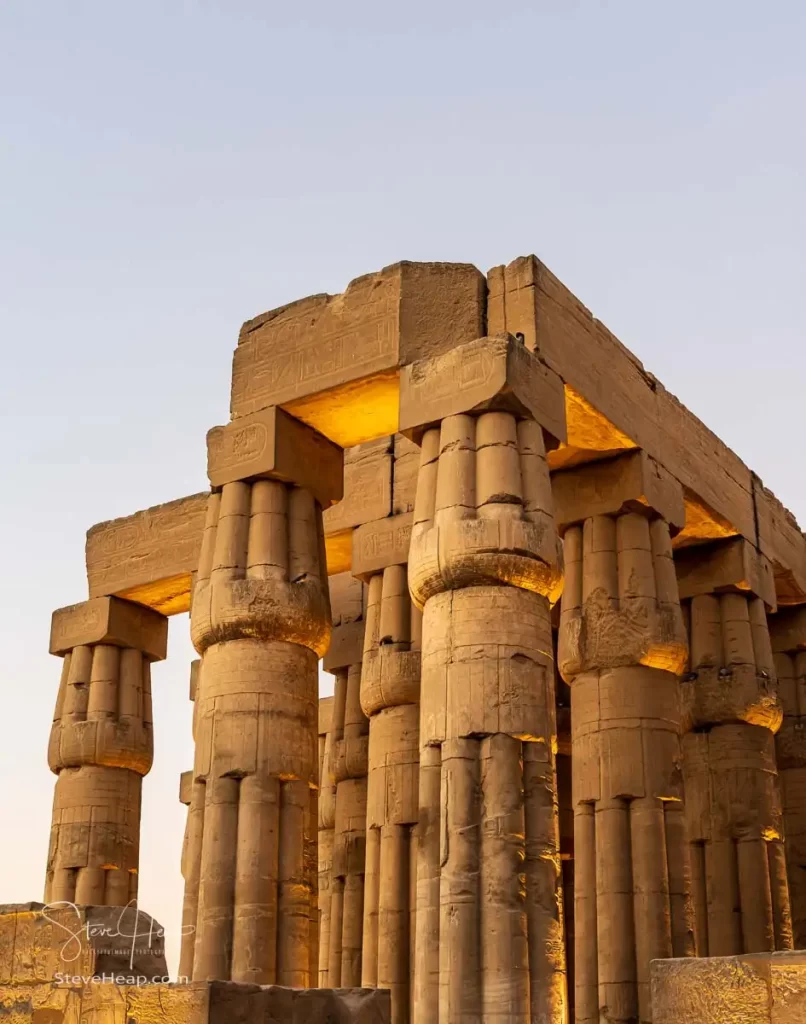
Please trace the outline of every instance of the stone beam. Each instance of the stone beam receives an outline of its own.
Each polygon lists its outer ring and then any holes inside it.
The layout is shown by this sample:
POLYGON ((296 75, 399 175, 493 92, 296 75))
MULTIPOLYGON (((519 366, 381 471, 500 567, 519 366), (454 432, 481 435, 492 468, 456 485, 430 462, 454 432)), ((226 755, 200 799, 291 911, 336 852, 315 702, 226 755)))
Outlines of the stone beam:
POLYGON ((485 286, 484 276, 470 264, 403 262, 353 280, 341 295, 314 295, 263 314, 243 324, 233 360, 231 411, 233 420, 276 404, 346 448, 394 432, 397 420, 398 367, 446 351, 484 334, 485 286))
POLYGON ((793 517, 725 444, 663 387, 629 350, 533 255, 493 269, 488 274, 487 330, 523 335, 527 349, 535 349, 565 383, 568 430, 567 448, 548 455, 553 469, 570 459, 588 461, 613 453, 613 449, 640 446, 682 484, 686 497, 687 512, 686 527, 676 539, 676 547, 694 540, 718 539, 738 532, 757 547, 773 563, 779 602, 792 603, 806 602, 806 542, 793 517))
MULTIPOLYGON (((198 566, 208 492, 196 494, 91 527, 87 534, 86 563, 90 597, 117 596, 145 605, 167 616, 189 611, 192 577, 198 566)), ((394 440, 400 458, 393 459, 393 440, 391 435, 344 451, 344 497, 323 512, 327 566, 331 576, 351 570, 354 527, 390 516, 393 505, 393 486, 397 502, 402 506, 413 507, 413 492, 420 449, 398 434, 394 440), (401 466, 399 478, 394 470, 401 466)))
POLYGON ((90 528, 87 534, 85 554, 90 598, 105 596, 119 596, 146 605, 166 615, 188 611, 190 602, 191 578, 198 565, 208 495, 205 491, 137 512, 130 516, 100 523, 90 528))

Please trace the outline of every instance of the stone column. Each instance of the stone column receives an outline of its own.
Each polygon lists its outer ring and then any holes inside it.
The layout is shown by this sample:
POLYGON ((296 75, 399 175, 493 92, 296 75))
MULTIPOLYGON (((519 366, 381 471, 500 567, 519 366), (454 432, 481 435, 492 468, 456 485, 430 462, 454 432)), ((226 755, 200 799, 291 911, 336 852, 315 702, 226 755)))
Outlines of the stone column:
POLYGON ((318 890, 319 924, 318 954, 319 958, 318 987, 328 988, 329 944, 330 940, 331 882, 335 819, 335 785, 331 782, 330 771, 333 697, 319 698, 319 787, 318 810, 318 890))
POLYGON ((683 525, 685 514, 681 487, 641 451, 556 474, 552 477, 558 524, 564 535, 565 577, 558 651, 559 672, 571 685, 571 702, 575 892, 575 1004, 577 1021, 651 1021, 649 966, 653 958, 692 955, 693 944, 687 847, 685 839, 681 763, 679 673, 685 666, 686 645, 669 533, 683 525))
POLYGON ((354 535, 353 570, 367 582, 368 602, 361 685, 361 705, 369 720, 369 762, 367 808, 367 838, 362 985, 391 990, 393 1024, 409 1024, 413 954, 417 838, 415 832, 418 819, 421 614, 409 597, 406 564, 411 533, 411 514, 396 516, 359 528, 354 535))
MULTIPOLYGON (((557 747, 556 762, 559 832, 562 875, 564 926, 568 996, 568 1021, 574 1021, 574 944, 575 940, 574 925, 574 813, 572 795, 572 779, 570 689, 556 671, 555 678, 557 735, 557 747)), ((554 608, 555 618, 559 618, 559 604, 554 608)))
POLYGON ((781 789, 784 833, 793 931, 794 949, 806 949, 806 607, 782 609, 770 619, 770 631, 783 718, 782 724, 776 736, 776 757, 781 789))
POLYGON ((124 906, 137 897, 142 777, 151 769, 153 750, 150 663, 166 658, 167 618, 144 607, 112 597, 101 597, 54 612, 49 651, 64 660, 48 751, 49 767, 57 774, 44 898, 47 903, 63 901, 87 905, 124 906))
POLYGON ((280 410, 269 409, 208 433, 208 474, 214 490, 210 499, 191 612, 191 636, 202 661, 197 697, 194 781, 204 788, 193 980, 223 980, 305 987, 318 975, 316 873, 318 660, 328 647, 331 629, 321 508, 341 495, 342 451, 280 410))
POLYGON ((360 704, 361 663, 365 622, 363 585, 348 572, 332 578, 334 638, 324 662, 325 669, 335 675, 329 762, 330 780, 335 785, 333 846, 330 882, 330 930, 328 944, 328 987, 360 987, 363 919, 366 817, 368 723, 360 704))
MULTIPOLYGON (((192 977, 196 934, 201 862, 205 791, 204 781, 194 778, 194 774, 191 769, 180 776, 179 799, 187 808, 181 860, 181 870, 184 882, 181 944, 178 975, 188 979, 192 977)), ((197 695, 201 670, 201 659, 196 659, 191 664, 189 697, 193 703, 192 732, 194 743, 197 738, 197 695)))
POLYGON ((516 340, 505 336, 481 340, 404 369, 401 384, 401 429, 422 443, 409 563, 409 585, 413 602, 423 609, 420 734, 420 773, 413 1016, 416 1024, 526 1024, 530 1021, 562 1022, 565 1018, 565 973, 554 751, 556 740, 554 678, 549 599, 558 597, 560 572, 542 424, 555 439, 565 432, 562 383, 516 340))
POLYGON ((681 550, 675 560, 690 644, 689 672, 682 687, 684 716, 683 761, 698 956, 724 956, 792 948, 792 931, 783 839, 782 813, 774 741, 782 719, 766 612, 776 604, 771 564, 741 537, 723 542, 681 550))

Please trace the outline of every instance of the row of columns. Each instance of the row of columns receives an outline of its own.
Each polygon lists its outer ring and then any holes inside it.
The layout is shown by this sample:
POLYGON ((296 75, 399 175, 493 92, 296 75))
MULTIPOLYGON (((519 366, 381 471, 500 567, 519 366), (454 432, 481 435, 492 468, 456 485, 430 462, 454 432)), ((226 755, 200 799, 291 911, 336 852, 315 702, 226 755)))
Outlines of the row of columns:
MULTIPOLYGON (((186 885, 182 971, 194 978, 299 986, 376 985, 392 989, 394 1024, 566 1021, 568 1001, 562 857, 573 854, 575 1019, 651 1021, 648 970, 652 958, 785 948, 793 942, 783 841, 786 814, 803 837, 801 727, 804 633, 768 630, 769 599, 750 573, 701 572, 694 587, 679 588, 671 541, 684 516, 681 487, 641 452, 549 476, 540 408, 506 390, 496 398, 450 397, 451 412, 436 418, 426 408, 410 428, 422 449, 408 551, 334 586, 331 610, 324 557, 322 505, 333 498, 288 479, 288 458, 225 480, 211 495, 191 613, 191 634, 200 658, 194 705, 195 766, 183 789, 189 808, 183 864, 186 885), (558 776, 558 694, 570 683, 573 842, 561 840, 558 776), (317 727, 317 663, 330 644, 336 690, 317 727), (556 682, 552 613, 564 581, 556 662, 564 683, 556 682), (775 732, 786 781, 783 803, 776 773, 775 732), (775 673, 787 680, 783 731, 775 673)), ((145 668, 155 655, 132 637, 108 630, 56 648, 67 656, 56 719, 57 804, 64 772, 92 766, 141 776, 148 766, 131 714, 150 735, 145 668), (81 715, 96 731, 78 754, 65 754, 81 715), (134 739, 137 757, 102 740, 99 726, 134 739)), ((73 817, 55 814, 48 892, 67 892, 67 870, 79 891, 116 899, 123 886, 80 870, 133 871, 124 857, 62 855, 77 844, 61 834, 100 834, 94 805, 73 817)), ((329 460, 316 432, 295 423, 294 443, 329 460)), ((533 357, 506 344, 506 367, 533 357)), ((805 896, 799 873, 792 892, 805 896)), ((219 431, 215 451, 228 453, 219 431)))

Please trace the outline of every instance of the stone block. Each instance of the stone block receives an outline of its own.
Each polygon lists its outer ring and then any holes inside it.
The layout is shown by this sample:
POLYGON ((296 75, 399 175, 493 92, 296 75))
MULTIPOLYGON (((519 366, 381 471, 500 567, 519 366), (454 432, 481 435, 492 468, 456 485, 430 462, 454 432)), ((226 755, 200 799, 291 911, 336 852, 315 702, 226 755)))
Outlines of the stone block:
POLYGON ((187 806, 190 806, 193 781, 193 772, 190 770, 180 773, 179 790, 179 802, 187 806))
POLYGON ((700 545, 676 551, 674 560, 681 600, 703 594, 735 591, 755 596, 763 600, 768 609, 774 610, 776 606, 775 580, 771 563, 755 547, 742 537, 736 537, 706 545, 700 545))
POLYGON ((201 672, 201 659, 195 659, 191 662, 190 669, 189 696, 190 701, 195 701, 198 690, 198 685, 201 672))
POLYGON ((358 527, 353 534, 352 573, 366 582, 373 575, 392 565, 404 565, 408 562, 412 528, 413 516, 411 512, 392 516, 358 527))
POLYGON ((152 661, 164 660, 167 653, 167 617, 139 604, 113 597, 101 597, 57 610, 53 613, 49 648, 51 654, 62 656, 77 646, 103 644, 139 650, 152 661))
POLYGON ((365 989, 299 989, 220 982, 202 982, 171 984, 134 983, 131 972, 116 972, 115 983, 91 982, 86 985, 59 986, 47 983, 0 987, 0 1018, 7 1017, 16 1024, 118 1024, 125 1021, 141 1024, 237 1024, 391 1024, 390 996, 388 991, 365 989), (131 978, 131 985, 117 979, 131 978))
POLYGON ((308 426, 274 406, 223 426, 214 427, 207 433, 208 477, 212 487, 218 488, 230 482, 267 478, 297 485, 310 491, 324 509, 343 497, 343 456, 342 449, 308 426))
POLYGON ((319 698, 319 707, 318 732, 319 736, 324 736, 331 730, 334 700, 333 696, 319 698))
POLYGON ((446 351, 482 335, 487 291, 484 276, 469 264, 403 262, 352 281, 341 296, 315 295, 265 313, 243 324, 233 360, 231 411, 233 420, 277 404, 344 447, 396 430, 399 366, 446 351))
POLYGON ((390 438, 385 436, 382 440, 361 445, 345 452, 344 471, 344 498, 325 511, 323 518, 326 535, 333 535, 389 515, 392 504, 392 455, 390 438))
POLYGON ((682 488, 657 462, 642 451, 635 451, 611 459, 589 463, 584 466, 555 472, 552 476, 552 488, 555 504, 555 517, 560 530, 594 516, 613 515, 629 512, 660 516, 668 521, 672 535, 685 525, 685 509, 682 488))
POLYGON ((562 381, 537 354, 526 349, 523 344, 510 335, 503 334, 474 340, 447 353, 418 361, 403 368, 401 377, 399 430, 408 438, 419 442, 425 430, 449 416, 474 412, 493 411, 509 412, 519 417, 535 419, 555 442, 564 441, 566 436, 564 388, 562 381))
POLYGON ((164 953, 164 932, 161 926, 147 914, 133 906, 126 907, 54 905, 33 903, 0 905, 0 1020, 8 1010, 7 994, 18 986, 41 985, 47 990, 56 991, 61 976, 79 976, 87 978, 110 973, 166 978, 168 973, 164 953))
POLYGON ((741 956, 656 960, 651 963, 651 977, 653 1024, 804 1024, 806 1020, 806 952, 785 952, 749 954, 741 956))
POLYGON ((347 623, 333 627, 330 646, 327 652, 323 657, 323 667, 325 671, 332 673, 361 663, 363 651, 365 622, 361 620, 347 623))
POLYGON ((352 573, 346 572, 329 577, 328 581, 333 625, 337 626, 356 621, 363 617, 365 602, 364 588, 360 580, 356 579, 352 573))
POLYGON ((205 518, 208 492, 192 495, 138 512, 133 515, 94 525, 87 533, 85 555, 90 598, 113 595, 131 599, 168 615, 186 612, 190 606, 191 576, 197 569, 205 518))
POLYGON ((799 650, 806 650, 806 606, 799 606, 790 608, 782 608, 774 615, 769 617, 768 621, 773 652, 778 653, 793 652, 799 650))
POLYGON ((392 511, 394 515, 413 511, 416 493, 416 486, 421 454, 421 448, 403 435, 398 433, 393 438, 393 504, 392 511))

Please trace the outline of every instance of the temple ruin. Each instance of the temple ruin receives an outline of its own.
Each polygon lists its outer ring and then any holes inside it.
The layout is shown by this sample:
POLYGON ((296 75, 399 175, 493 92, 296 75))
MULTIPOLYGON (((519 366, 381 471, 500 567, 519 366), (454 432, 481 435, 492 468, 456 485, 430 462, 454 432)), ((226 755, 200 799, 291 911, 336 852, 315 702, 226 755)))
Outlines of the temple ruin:
MULTIPOLYGON (((53 613, 50 651, 62 660, 48 759, 56 778, 44 901, 78 905, 83 922, 136 899, 142 781, 161 733, 151 714, 150 664, 166 657, 167 616, 188 611, 197 661, 189 668, 195 758, 179 785, 188 818, 181 864, 185 884, 180 972, 190 983, 53 983, 55 928, 41 903, 0 908, 0 1017, 45 1024, 345 1021, 354 1024, 662 1024, 806 1023, 806 936, 806 537, 772 492, 650 373, 534 256, 482 273, 470 264, 402 263, 354 280, 341 295, 314 295, 245 322, 232 360, 231 421, 206 435, 210 490, 89 528, 86 547, 88 599, 53 613), (318 699, 318 665, 335 676, 334 696, 318 699)), ((90 968, 104 958, 90 942, 81 954, 90 968)))

